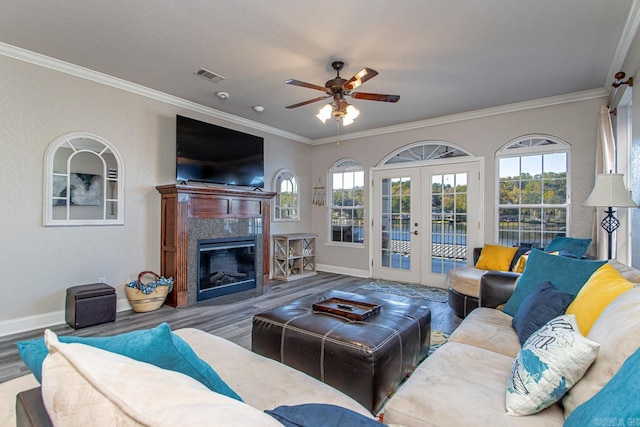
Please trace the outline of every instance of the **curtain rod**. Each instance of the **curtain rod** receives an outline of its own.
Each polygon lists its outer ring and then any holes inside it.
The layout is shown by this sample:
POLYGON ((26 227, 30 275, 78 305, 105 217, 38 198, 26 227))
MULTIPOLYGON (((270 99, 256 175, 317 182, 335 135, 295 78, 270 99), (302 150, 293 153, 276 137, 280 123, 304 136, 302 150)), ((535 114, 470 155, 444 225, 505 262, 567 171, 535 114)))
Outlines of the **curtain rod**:
POLYGON ((621 71, 616 73, 614 77, 615 80, 612 84, 612 89, 611 89, 607 106, 610 113, 615 115, 617 112, 617 108, 628 86, 629 87, 633 87, 633 77, 629 77, 626 81, 622 81, 627 75, 621 71))

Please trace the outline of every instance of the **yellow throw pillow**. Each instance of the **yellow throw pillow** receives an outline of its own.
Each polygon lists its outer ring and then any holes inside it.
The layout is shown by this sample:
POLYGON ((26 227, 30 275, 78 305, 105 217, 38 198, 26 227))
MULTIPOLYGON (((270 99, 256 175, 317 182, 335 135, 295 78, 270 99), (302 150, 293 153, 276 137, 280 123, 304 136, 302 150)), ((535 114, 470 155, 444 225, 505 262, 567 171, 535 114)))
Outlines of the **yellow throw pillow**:
MULTIPOLYGON (((511 271, 514 272, 519 273, 523 273, 524 270, 528 259, 528 256, 531 251, 527 251, 526 253, 521 256, 520 257, 517 262, 514 266, 511 271)), ((559 255, 559 251, 556 251, 552 252, 547 252, 548 254, 555 255, 559 255)))
POLYGON ((631 289, 634 285, 624 278, 614 267, 609 264, 605 264, 593 273, 589 279, 581 289, 574 300, 567 309, 566 314, 574 314, 575 316, 581 333, 586 336, 590 330, 593 324, 608 305, 621 294, 631 289))
POLYGON ((483 248, 477 263, 476 263, 475 267, 479 269, 501 271, 509 271, 510 264, 518 249, 517 247, 511 247, 487 244, 483 248))
POLYGON ((517 262, 514 266, 512 270, 512 272, 521 273, 524 271, 528 257, 528 255, 530 251, 527 251, 527 253, 520 256, 520 257, 517 262))

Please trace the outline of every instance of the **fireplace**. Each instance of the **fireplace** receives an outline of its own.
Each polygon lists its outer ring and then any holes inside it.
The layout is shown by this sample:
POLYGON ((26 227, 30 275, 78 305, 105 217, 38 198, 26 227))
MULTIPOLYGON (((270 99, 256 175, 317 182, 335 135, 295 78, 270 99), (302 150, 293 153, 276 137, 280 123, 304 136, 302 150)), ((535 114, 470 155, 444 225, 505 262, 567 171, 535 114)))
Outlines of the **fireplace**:
MULTIPOLYGON (((237 242, 247 238, 252 239, 254 244, 254 271, 255 295, 260 294, 269 284, 270 238, 270 201, 276 194, 272 192, 252 191, 228 187, 177 185, 172 184, 156 187, 161 195, 161 274, 166 277, 175 277, 174 290, 167 296, 167 304, 177 307, 185 307, 196 303, 201 299, 198 290, 200 269, 199 252, 199 241, 226 239, 237 242)), ((204 286, 213 289, 212 293, 225 292, 232 287, 227 283, 220 283, 219 286, 204 286)), ((214 266, 213 271, 228 271, 228 267, 220 268, 214 266)), ((246 268, 242 265, 243 273, 246 268)))
POLYGON ((198 240, 198 266, 197 289, 197 301, 248 290, 256 288, 256 272, 257 268, 256 245, 256 239, 253 235, 246 237, 239 237, 198 240))

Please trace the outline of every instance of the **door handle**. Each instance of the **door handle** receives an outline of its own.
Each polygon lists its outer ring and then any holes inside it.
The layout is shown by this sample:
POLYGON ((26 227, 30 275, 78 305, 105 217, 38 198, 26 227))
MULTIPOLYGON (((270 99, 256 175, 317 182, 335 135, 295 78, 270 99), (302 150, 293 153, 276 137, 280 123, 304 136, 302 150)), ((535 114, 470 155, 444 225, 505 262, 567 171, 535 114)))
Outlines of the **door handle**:
POLYGON ((416 229, 413 233, 415 235, 419 235, 419 233, 416 229))

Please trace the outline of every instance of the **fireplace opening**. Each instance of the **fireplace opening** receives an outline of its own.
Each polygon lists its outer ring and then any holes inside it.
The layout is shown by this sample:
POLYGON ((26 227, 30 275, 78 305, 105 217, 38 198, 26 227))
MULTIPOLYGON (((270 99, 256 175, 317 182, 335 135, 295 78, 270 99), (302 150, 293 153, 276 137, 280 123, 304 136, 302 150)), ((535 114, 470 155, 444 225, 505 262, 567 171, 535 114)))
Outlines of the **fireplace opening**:
POLYGON ((199 261, 198 278, 197 301, 204 300, 256 288, 256 239, 254 235, 250 237, 241 237, 214 239, 198 240, 198 257, 199 261))

